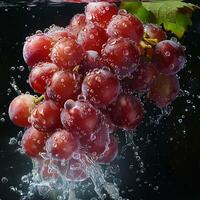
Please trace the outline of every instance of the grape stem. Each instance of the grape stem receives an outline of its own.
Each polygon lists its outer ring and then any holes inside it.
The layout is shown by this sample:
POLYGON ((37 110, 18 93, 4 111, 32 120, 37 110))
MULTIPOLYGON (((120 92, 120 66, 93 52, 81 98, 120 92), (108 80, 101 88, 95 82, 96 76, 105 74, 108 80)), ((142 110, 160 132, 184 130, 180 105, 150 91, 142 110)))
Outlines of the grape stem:
POLYGON ((44 99, 44 95, 39 96, 41 97, 36 97, 34 100, 34 102, 36 105, 43 101, 44 99))

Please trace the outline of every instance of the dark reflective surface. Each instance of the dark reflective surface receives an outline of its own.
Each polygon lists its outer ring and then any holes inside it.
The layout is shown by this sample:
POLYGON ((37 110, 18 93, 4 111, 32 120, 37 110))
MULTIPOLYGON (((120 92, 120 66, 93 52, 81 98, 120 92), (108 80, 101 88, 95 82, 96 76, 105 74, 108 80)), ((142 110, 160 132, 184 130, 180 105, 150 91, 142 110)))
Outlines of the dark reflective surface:
MULTIPOLYGON (((120 187, 123 196, 136 200, 200 200, 200 190, 199 186, 200 174, 200 99, 196 97, 200 92, 200 59, 197 57, 200 56, 200 15, 197 11, 193 18, 194 23, 181 42, 187 47, 188 63, 187 67, 179 74, 182 88, 190 91, 191 95, 180 98, 178 98, 174 104, 174 109, 169 117, 162 119, 159 125, 154 124, 145 128, 145 124, 139 129, 135 141, 140 148, 139 152, 145 164, 146 171, 144 174, 136 173, 139 169, 137 162, 132 153, 127 153, 126 159, 120 162, 120 176, 122 180, 120 187), (182 123, 178 122, 182 115, 186 115, 182 123), (134 166, 130 169, 129 164, 133 161, 134 166), (188 99, 193 103, 187 103, 188 99), (196 105, 196 109, 192 108, 196 105), (187 113, 184 109, 188 109, 187 113)), ((40 4, 32 7, 22 6, 0 7, 0 86, 1 90, 0 95, 0 118, 2 118, 2 113, 7 111, 9 103, 17 94, 13 91, 7 97, 7 89, 11 88, 10 83, 10 77, 14 76, 19 87, 23 92, 31 90, 26 82, 28 74, 28 68, 21 72, 16 66, 25 65, 21 54, 24 38, 39 29, 43 30, 53 24, 65 26, 73 15, 83 11, 84 4, 61 4, 57 6, 49 6, 45 3, 40 4), (15 70, 10 69, 15 66, 15 70), (19 79, 18 75, 22 76, 19 79)), ((8 182, 4 183, 0 182, 0 199, 5 200, 19 200, 19 195, 9 186, 19 187, 21 176, 28 173, 32 167, 29 159, 15 151, 17 145, 12 146, 8 144, 10 137, 14 137, 20 129, 16 127, 9 121, 8 116, 5 116, 6 122, 0 122, 0 180, 3 176, 8 178, 8 182)), ((152 111, 152 104, 147 104, 146 109, 152 111)), ((36 195, 35 199, 42 199, 36 195)), ((84 200, 89 200, 89 197, 85 197, 84 200)))

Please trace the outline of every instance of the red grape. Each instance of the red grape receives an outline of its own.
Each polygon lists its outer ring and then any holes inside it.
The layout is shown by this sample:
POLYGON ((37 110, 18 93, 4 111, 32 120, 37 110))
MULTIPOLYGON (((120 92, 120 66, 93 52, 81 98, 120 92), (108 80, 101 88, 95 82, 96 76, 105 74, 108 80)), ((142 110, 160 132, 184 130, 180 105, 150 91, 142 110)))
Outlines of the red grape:
POLYGON ((155 48, 153 59, 155 63, 158 70, 159 71, 164 74, 175 74, 181 70, 184 66, 186 61, 184 51, 182 46, 171 40, 165 40, 158 43, 155 48))
POLYGON ((29 127, 25 132, 22 138, 22 146, 26 154, 32 157, 34 157, 38 156, 41 152, 45 151, 44 149, 45 143, 48 137, 48 134, 44 132, 39 131, 33 127, 29 127))
POLYGON ((165 107, 172 103, 176 98, 180 90, 180 87, 179 82, 176 76, 177 75, 168 75, 160 74, 155 80, 149 92, 149 98, 154 101, 157 106, 163 108, 161 107, 165 107))
POLYGON ((143 106, 140 100, 135 97, 129 95, 123 94, 121 95, 120 95, 115 103, 109 108, 109 112, 111 120, 114 124, 120 128, 126 129, 127 130, 131 129, 135 129, 141 122, 143 118, 144 113, 143 106))
POLYGON ((148 23, 149 24, 145 24, 144 27, 144 32, 148 35, 146 36, 152 39, 157 39, 158 43, 159 42, 163 40, 166 40, 167 38, 166 32, 162 29, 163 28, 159 26, 154 24, 148 23))
POLYGON ((111 103, 116 99, 119 94, 120 90, 120 83, 119 81, 110 71, 102 69, 98 69, 100 70, 95 70, 85 76, 85 78, 82 84, 82 94, 94 105, 98 107, 104 107, 111 103))
POLYGON ((109 142, 110 144, 109 129, 103 124, 102 124, 99 130, 92 134, 91 134, 90 138, 82 138, 81 137, 80 142, 82 146, 82 149, 88 154, 89 154, 94 158, 98 157, 105 151, 108 146, 109 142))
POLYGON ((92 70, 96 68, 102 68, 104 66, 103 62, 102 62, 98 52, 97 51, 89 50, 85 52, 86 54, 82 63, 81 68, 82 66, 81 70, 83 73, 83 74, 87 73, 87 72, 92 70))
POLYGON ((103 47, 102 52, 102 58, 106 64, 107 63, 116 74, 122 77, 125 77, 130 75, 137 67, 138 66, 140 57, 139 56, 139 50, 137 46, 136 46, 134 42, 127 38, 125 38, 119 37, 121 38, 115 38, 109 39, 105 46, 103 47))
POLYGON ((47 87, 47 95, 48 97, 61 105, 63 105, 67 99, 73 99, 75 100, 80 93, 80 89, 81 79, 79 74, 75 72, 65 71, 59 71, 55 73, 54 74, 52 78, 47 87))
POLYGON ((9 116, 12 122, 16 125, 22 127, 26 127, 30 126, 29 119, 28 121, 30 114, 31 116, 31 112, 35 105, 34 101, 35 99, 35 97, 31 95, 27 94, 22 94, 13 99, 9 106, 9 116))
POLYGON ((48 83, 53 75, 58 69, 58 68, 55 64, 51 63, 41 63, 37 65, 32 69, 32 70, 29 75, 29 82, 30 86, 34 89, 35 92, 40 93, 44 93, 46 90, 47 83, 48 83))
POLYGON ((73 37, 73 36, 69 31, 62 27, 59 27, 54 25, 52 26, 51 26, 46 34, 47 34, 47 35, 52 41, 54 43, 58 42, 59 40, 65 38, 69 37, 73 37))
POLYGON ((86 136, 91 137, 89 136, 99 128, 100 120, 100 115, 99 113, 89 102, 85 101, 77 101, 67 100, 65 104, 65 109, 62 110, 61 115, 61 121, 64 127, 71 132, 76 134, 80 136, 86 136))
POLYGON ((75 36, 78 36, 78 34, 81 30, 86 24, 86 22, 85 15, 83 14, 76 14, 71 20, 69 26, 66 27, 66 28, 69 32, 75 36))
POLYGON ((96 51, 100 53, 102 48, 102 45, 107 41, 107 37, 108 38, 106 33, 105 30, 98 26, 94 24, 89 23, 82 29, 78 35, 77 42, 82 46, 84 50, 92 50, 96 51))
POLYGON ((49 132, 47 131, 52 131, 55 129, 60 127, 60 107, 59 107, 51 100, 44 100, 44 101, 37 105, 34 109, 31 114, 31 122, 34 127, 40 131, 49 132))
POLYGON ((107 34, 111 37, 118 37, 129 38, 137 43, 139 43, 141 40, 143 36, 144 31, 143 29, 143 25, 142 23, 137 17, 130 14, 124 13, 120 14, 119 14, 113 17, 108 25, 107 30, 107 34))
POLYGON ((84 55, 83 51, 80 45, 77 44, 76 40, 70 37, 66 38, 64 38, 58 41, 55 45, 52 50, 51 57, 52 61, 58 66, 62 68, 69 69, 71 69, 72 70, 75 66, 80 64, 83 59, 84 55))
POLYGON ((50 38, 42 33, 38 34, 36 34, 30 37, 29 36, 25 42, 23 50, 23 56, 25 61, 28 65, 32 67, 33 66, 39 62, 49 62, 50 60, 50 56, 49 56, 51 48, 52 48, 52 42, 50 38))
POLYGON ((112 162, 116 157, 118 154, 118 143, 117 139, 113 136, 110 136, 110 142, 108 146, 108 148, 102 155, 98 160, 99 163, 104 164, 112 162))
POLYGON ((132 89, 134 90, 143 91, 148 90, 152 84, 156 77, 158 72, 157 71, 153 64, 150 62, 142 62, 136 71, 132 74, 133 78, 133 79, 130 80, 132 89))
POLYGON ((47 152, 54 158, 63 160, 61 159, 69 160, 72 156, 73 152, 77 151, 79 147, 79 142, 77 138, 71 133, 65 130, 59 130, 56 132, 47 140, 46 145, 47 152))
POLYGON ((87 20, 97 24, 103 28, 106 28, 113 15, 116 15, 118 11, 117 5, 105 2, 100 2, 96 3, 96 2, 94 3, 89 3, 86 7, 85 9, 86 17, 87 20))

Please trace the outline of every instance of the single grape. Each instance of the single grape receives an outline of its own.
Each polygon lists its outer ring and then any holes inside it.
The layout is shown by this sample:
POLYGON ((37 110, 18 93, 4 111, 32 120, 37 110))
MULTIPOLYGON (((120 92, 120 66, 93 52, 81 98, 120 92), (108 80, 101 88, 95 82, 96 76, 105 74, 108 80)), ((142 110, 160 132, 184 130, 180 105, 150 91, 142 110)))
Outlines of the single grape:
POLYGON ((80 32, 82 28, 86 25, 86 21, 85 16, 84 14, 76 14, 71 20, 69 25, 66 27, 67 31, 71 33, 72 34, 77 37, 79 32, 80 32))
POLYGON ((178 95, 180 88, 179 82, 176 76, 177 75, 168 75, 160 74, 155 80, 149 92, 149 98, 154 101, 157 106, 161 108, 166 107, 174 101, 178 95))
POLYGON ((139 54, 139 50, 135 43, 129 39, 120 37, 121 38, 113 38, 109 39, 107 43, 105 45, 102 50, 102 59, 115 73, 117 75, 124 78, 124 77, 128 76, 134 71, 135 71, 138 66, 140 58, 139 54))
POLYGON ((89 23, 79 32, 77 40, 78 44, 82 46, 84 50, 93 50, 98 52, 99 53, 101 52, 102 46, 107 40, 108 37, 105 31, 105 30, 98 26, 94 24, 89 23))
POLYGON ((89 50, 85 52, 86 54, 83 61, 82 62, 81 67, 81 71, 84 75, 85 74, 90 71, 96 68, 103 68, 101 67, 105 66, 103 62, 101 60, 99 53, 97 51, 89 50))
POLYGON ((31 114, 31 112, 35 105, 34 101, 35 99, 35 97, 31 95, 27 94, 21 94, 13 99, 9 106, 9 111, 8 109, 9 116, 12 122, 16 125, 22 127, 26 127, 30 126, 29 120, 28 120, 31 114))
POLYGON ((28 156, 35 157, 40 155, 38 154, 45 151, 44 149, 45 143, 48 137, 48 134, 44 132, 39 131, 33 127, 29 127, 25 132, 22 138, 22 146, 25 152, 28 156))
POLYGON ((54 74, 47 87, 47 89, 46 91, 49 98, 63 106, 66 100, 70 99, 74 99, 75 100, 80 92, 81 78, 79 74, 75 72, 66 71, 62 70, 64 71, 59 71, 55 73, 54 74))
POLYGON ((97 107, 104 107, 110 104, 116 99, 119 94, 120 90, 120 83, 119 81, 110 71, 102 69, 98 69, 100 70, 95 70, 85 76, 85 78, 82 84, 82 93, 88 100, 92 104, 97 107))
POLYGON ((61 68, 69 69, 71 70, 76 66, 80 64, 84 57, 84 54, 81 46, 77 44, 76 40, 70 37, 66 38, 64 38, 58 41, 54 46, 51 53, 51 58, 54 63, 61 68))
POLYGON ((71 159, 73 152, 77 151, 79 147, 79 142, 77 138, 71 133, 65 130, 59 130, 56 132, 47 140, 46 145, 46 149, 50 156, 51 156, 56 159, 61 159, 67 160, 71 159))
POLYGON ((141 102, 138 98, 128 95, 125 94, 121 94, 118 98, 116 102, 108 109, 109 111, 110 116, 111 120, 117 127, 122 128, 126 130, 135 129, 141 122, 143 118, 144 113, 143 106, 141 102))
POLYGON ((40 131, 49 132, 47 131, 52 131, 55 129, 60 127, 60 107, 55 104, 52 100, 44 100, 44 101, 37 105, 34 109, 31 114, 31 122, 33 127, 40 131))
POLYGON ((51 78, 56 71, 58 71, 58 67, 55 64, 51 63, 41 63, 37 65, 31 70, 31 71, 29 75, 29 83, 31 87, 32 87, 35 92, 43 94, 46 90, 46 87, 51 78))
POLYGON ((153 60, 157 67, 158 71, 164 74, 175 74, 181 70, 184 66, 186 62, 184 51, 182 46, 179 44, 171 40, 165 40, 160 42, 156 45, 153 57, 153 60))
POLYGON ((152 39, 157 39, 158 43, 159 42, 163 40, 166 40, 167 38, 166 32, 163 30, 161 26, 155 24, 149 23, 147 24, 145 24, 144 27, 144 32, 148 35, 146 36, 152 39))
POLYGON ((105 2, 94 2, 96 3, 90 2, 90 4, 89 2, 85 8, 86 18, 89 22, 90 21, 94 23, 97 23, 100 27, 105 28, 106 28, 113 15, 117 15, 118 9, 116 5, 114 4, 109 3, 105 2))
POLYGON ((81 148, 83 152, 90 155, 92 158, 96 160, 107 148, 110 142, 109 129, 104 125, 106 124, 102 124, 99 130, 92 134, 91 134, 89 138, 87 138, 85 137, 80 139, 81 148))
POLYGON ((118 143, 117 139, 113 136, 110 136, 110 142, 107 149, 106 150, 98 160, 98 162, 102 164, 106 164, 111 162, 114 161, 115 157, 116 158, 118 154, 118 143))
POLYGON ((111 37, 119 37, 128 38, 138 43, 140 42, 143 36, 144 31, 142 22, 135 16, 131 15, 132 14, 122 13, 124 14, 119 14, 113 17, 112 18, 108 25, 107 30, 107 34, 111 37))
POLYGON ((82 136, 90 137, 90 136, 93 132, 97 131, 100 125, 100 115, 99 113, 89 102, 85 101, 80 101, 67 100, 61 113, 61 121, 64 127, 71 132, 75 134, 84 137, 82 136))
POLYGON ((73 38, 73 36, 69 31, 62 27, 60 27, 53 25, 53 27, 52 25, 46 33, 47 36, 52 40, 53 44, 54 44, 60 40, 61 39, 71 37, 73 38))
POLYGON ((143 91, 145 91, 149 89, 156 77, 158 73, 155 67, 151 62, 146 62, 144 61, 140 63, 140 65, 132 75, 132 77, 134 78, 130 79, 130 83, 132 90, 143 91))
POLYGON ((39 62, 49 62, 50 60, 50 56, 49 56, 52 46, 52 42, 50 38, 46 35, 42 33, 38 34, 36 34, 32 36, 27 38, 24 45, 23 50, 23 56, 26 63, 31 67, 32 67, 39 62))

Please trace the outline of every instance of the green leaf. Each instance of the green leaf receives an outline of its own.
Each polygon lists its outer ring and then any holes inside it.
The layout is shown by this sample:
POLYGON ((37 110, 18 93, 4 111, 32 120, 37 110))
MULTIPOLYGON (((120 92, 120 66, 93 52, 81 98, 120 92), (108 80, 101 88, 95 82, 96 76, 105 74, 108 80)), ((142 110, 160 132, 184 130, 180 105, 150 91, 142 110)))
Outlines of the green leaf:
POLYGON ((150 2, 126 2, 121 4, 121 7, 125 9, 129 12, 136 15, 137 16, 145 23, 149 22, 150 23, 156 23, 160 25, 163 24, 164 28, 169 31, 173 32, 175 34, 179 37, 182 37, 187 29, 189 25, 192 25, 191 16, 193 11, 199 7, 193 4, 189 3, 183 2, 183 0, 153 0, 150 2))

